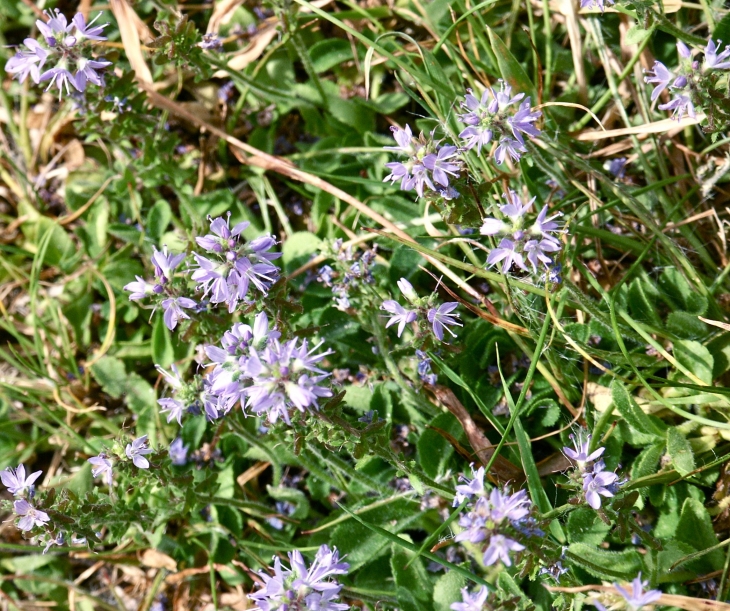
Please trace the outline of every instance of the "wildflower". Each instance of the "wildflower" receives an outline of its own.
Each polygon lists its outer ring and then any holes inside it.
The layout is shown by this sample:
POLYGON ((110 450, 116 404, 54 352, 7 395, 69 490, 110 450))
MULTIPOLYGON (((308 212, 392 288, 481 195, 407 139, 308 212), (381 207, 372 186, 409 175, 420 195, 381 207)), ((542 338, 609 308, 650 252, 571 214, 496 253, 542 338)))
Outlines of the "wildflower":
POLYGON ((178 323, 179 319, 189 319, 189 316, 181 309, 184 308, 188 309, 196 307, 196 302, 191 299, 184 297, 180 297, 176 298, 169 298, 162 301, 161 305, 164 311, 163 319, 165 324, 170 331, 174 330, 178 323))
POLYGON ((693 119, 696 115, 694 106, 689 95, 676 93, 670 102, 657 106, 662 110, 673 110, 673 116, 678 122, 682 119, 685 113, 689 115, 693 119))
POLYGON ((604 2, 609 3, 607 4, 613 5, 615 0, 581 0, 580 8, 586 8, 590 9, 595 8, 599 8, 602 13, 605 11, 605 7, 604 2))
POLYGON ((625 600, 633 611, 637 611, 644 606, 651 604, 657 601, 661 598, 662 594, 661 590, 644 590, 648 585, 648 581, 642 581, 640 572, 637 577, 631 582, 631 591, 628 591, 618 583, 614 583, 614 587, 625 600))
POLYGON ((113 473, 112 471, 113 467, 113 463, 109 460, 104 452, 103 452, 98 455, 87 460, 93 465, 92 472, 92 476, 95 477, 105 474, 107 483, 111 488, 113 473))
POLYGON ((614 176, 620 179, 624 178, 626 172, 627 158, 623 157, 619 157, 608 161, 604 164, 604 168, 614 176))
POLYGON ((491 88, 486 89, 479 100, 469 89, 461 106, 466 112, 458 117, 467 126, 459 135, 465 150, 470 150, 476 147, 478 153, 496 136, 500 142, 494 153, 495 161, 501 165, 508 155, 517 162, 523 153, 528 151, 524 148, 524 133, 531 138, 539 136, 541 132, 534 124, 543 114, 539 111, 531 111, 530 106, 530 98, 523 93, 512 96, 512 87, 501 79, 499 89, 491 88), (512 106, 519 103, 517 111, 513 113, 512 106))
POLYGON ((272 236, 263 236, 248 243, 241 241, 241 234, 249 226, 249 222, 242 222, 229 229, 230 214, 226 220, 221 217, 214 219, 209 217, 211 234, 196 238, 196 242, 209 253, 214 254, 212 259, 193 253, 198 267, 192 274, 192 279, 198 283, 198 289, 203 291, 205 296, 210 295, 210 303, 227 303, 229 312, 233 313, 240 299, 246 302, 250 284, 265 295, 270 287, 278 278, 279 268, 270 262, 280 257, 282 253, 268 252, 277 243, 272 236))
POLYGON ((22 531, 26 532, 31 530, 36 526, 44 526, 51 520, 47 513, 34 507, 25 499, 14 501, 14 512, 21 518, 18 523, 18 528, 22 531))
POLYGON ((613 472, 603 470, 603 462, 601 461, 593 466, 593 472, 583 473, 583 489, 587 503, 591 507, 596 510, 600 508, 602 503, 601 496, 608 497, 613 497, 619 479, 617 474, 613 472))
POLYGON ((730 68, 730 61, 726 61, 730 56, 730 45, 727 45, 723 51, 718 55, 717 51, 721 48, 722 41, 718 40, 716 45, 712 39, 710 39, 707 44, 704 51, 704 69, 709 70, 713 69, 718 70, 726 69, 730 68))
POLYGON ((178 437, 170 444, 169 451, 169 456, 173 465, 178 466, 185 465, 187 461, 188 447, 183 444, 182 438, 178 437))
POLYGON ((443 341, 443 332, 445 328, 454 338, 455 334, 448 328, 451 326, 462 326, 462 324, 455 319, 460 316, 458 313, 450 314, 458 306, 458 302, 448 302, 440 305, 436 308, 432 308, 428 310, 427 317, 428 321, 433 324, 433 332, 439 341, 443 341))
POLYGON ((397 301, 391 300, 386 300, 381 304, 381 309, 391 313, 392 315, 386 324, 386 328, 392 326, 390 325, 398 324, 397 334, 399 338, 402 334, 406 325, 416 320, 417 316, 416 312, 403 308, 397 301))
POLYGON ((259 590, 248 596, 261 611, 289 611, 309 609, 311 611, 344 611, 350 606, 337 601, 342 586, 333 576, 345 574, 349 568, 349 564, 340 561, 336 548, 331 549, 326 545, 322 545, 317 552, 314 562, 308 567, 299 551, 288 552, 291 568, 283 568, 279 557, 274 558, 273 576, 263 571, 258 574, 263 581, 259 590))
POLYGON ((445 187, 449 187, 449 175, 458 177, 461 168, 461 164, 457 162, 451 161, 458 153, 458 148, 454 146, 441 146, 437 152, 425 156, 423 160, 423 165, 432 172, 434 181, 445 187))
POLYGON ((419 298, 419 297, 415 290, 409 281, 405 278, 400 278, 397 282, 397 286, 406 299, 411 303, 415 303, 419 298))
POLYGON ((491 266, 496 264, 502 262, 502 269, 503 273, 509 272, 513 264, 525 271, 527 271, 524 261, 524 257, 516 251, 516 245, 514 241, 505 238, 502 239, 497 248, 493 249, 489 254, 487 258, 487 265, 491 266))
POLYGON ((505 137, 500 140, 499 146, 495 149, 494 156, 495 160, 498 165, 502 165, 508 156, 514 161, 516 162, 520 160, 522 153, 526 153, 527 149, 520 142, 509 137, 505 137))
POLYGON ((486 566, 490 566, 500 560, 507 566, 511 566, 511 560, 509 552, 516 552, 524 550, 525 546, 507 537, 500 534, 496 534, 491 536, 488 546, 483 555, 483 561, 486 566))
POLYGON ((563 452, 566 457, 575 463, 580 472, 584 472, 588 463, 595 461, 601 457, 605 451, 605 448, 601 447, 590 453, 589 452, 591 437, 590 435, 583 441, 571 433, 570 437, 573 441, 575 449, 567 447, 563 447, 563 452))
POLYGON ((136 281, 129 283, 123 287, 124 290, 132 293, 129 297, 130 301, 140 300, 154 293, 154 285, 147 283, 144 279, 139 276, 136 276, 136 281))
POLYGON ((556 252, 560 250, 560 244, 550 239, 543 239, 541 240, 530 240, 525 243, 523 247, 527 255, 527 260, 532 267, 534 272, 537 272, 538 262, 542 263, 548 268, 553 262, 552 258, 546 254, 556 252))
POLYGON ((673 73, 667 69, 665 65, 659 61, 655 61, 652 70, 646 72, 647 76, 644 77, 644 81, 648 84, 656 84, 651 94, 651 102, 655 101, 659 96, 663 90, 667 88, 669 84, 675 77, 673 73))
POLYGON ((184 253, 176 255, 169 254, 167 250, 167 246, 163 246, 163 250, 159 251, 153 246, 153 254, 151 259, 154 266, 156 279, 162 284, 169 282, 172 278, 172 274, 175 269, 186 258, 184 253))
POLYGON ((486 586, 482 586, 480 589, 470 594, 467 588, 461 588, 462 602, 456 602, 451 604, 450 607, 453 611, 481 611, 484 609, 487 598, 489 592, 486 586))
POLYGON ((65 92, 68 96, 72 95, 72 89, 81 92, 85 91, 88 81, 99 86, 104 86, 103 76, 98 71, 108 67, 112 63, 102 58, 90 59, 87 55, 88 43, 107 40, 101 33, 108 24, 92 26, 93 21, 87 25, 82 14, 77 14, 70 23, 59 10, 44 11, 48 21, 37 20, 36 24, 41 35, 41 40, 26 39, 14 57, 10 58, 6 65, 6 71, 15 76, 22 82, 29 76, 37 83, 50 80, 47 90, 55 86, 59 89, 59 98, 65 92), (46 63, 53 64, 51 68, 41 72, 46 63))
POLYGON ((292 407, 303 413, 307 410, 318 407, 318 398, 332 396, 332 391, 318 384, 329 376, 315 366, 332 351, 327 351, 315 354, 321 343, 310 350, 306 339, 299 344, 297 338, 281 344, 277 340, 273 340, 261 351, 250 348, 249 357, 245 364, 244 374, 250 381, 250 385, 243 389, 246 399, 246 407, 258 415, 266 413, 271 424, 281 418, 290 425, 289 411, 292 407))
POLYGON ((143 456, 150 453, 154 450, 147 447, 147 435, 143 435, 143 436, 132 441, 132 443, 126 445, 125 452, 127 457, 132 460, 135 466, 141 469, 145 469, 149 468, 149 461, 143 456))
POLYGON ((431 385, 435 385, 438 379, 436 374, 431 371, 431 360, 426 353, 420 350, 416 349, 415 353, 418 360, 417 372, 422 382, 431 385))
POLYGON ((218 50, 222 48, 223 44, 219 37, 213 33, 206 33, 203 37, 202 41, 198 43, 199 47, 206 50, 218 50))
POLYGON ((25 465, 21 464, 15 469, 9 467, 0 472, 0 479, 9 492, 15 496, 19 496, 27 490, 32 492, 34 482, 43 474, 41 470, 34 472, 26 477, 25 465))
POLYGON ((484 483, 485 469, 483 466, 474 472, 473 465, 472 466, 472 472, 475 478, 470 480, 462 475, 459 479, 466 484, 455 486, 456 493, 454 497, 453 506, 457 506, 463 502, 464 500, 471 499, 475 496, 483 496, 485 493, 484 483))

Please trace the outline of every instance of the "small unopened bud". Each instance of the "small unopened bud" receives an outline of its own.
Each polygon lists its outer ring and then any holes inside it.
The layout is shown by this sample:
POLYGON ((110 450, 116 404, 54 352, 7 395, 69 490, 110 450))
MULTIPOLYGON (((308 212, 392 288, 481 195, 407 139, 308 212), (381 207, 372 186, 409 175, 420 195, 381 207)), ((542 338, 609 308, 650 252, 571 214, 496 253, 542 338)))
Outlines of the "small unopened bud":
POLYGON ((403 295, 409 302, 413 303, 419 299, 418 295, 415 291, 410 282, 406 278, 401 278, 397 283, 398 287, 403 295))

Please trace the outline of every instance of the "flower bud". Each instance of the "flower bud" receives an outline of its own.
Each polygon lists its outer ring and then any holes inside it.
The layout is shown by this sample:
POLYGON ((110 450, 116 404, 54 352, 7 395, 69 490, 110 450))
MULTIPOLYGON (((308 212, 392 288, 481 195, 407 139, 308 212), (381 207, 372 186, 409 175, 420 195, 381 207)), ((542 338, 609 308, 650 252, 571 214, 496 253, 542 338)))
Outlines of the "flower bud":
POLYGON ((414 303, 420 298, 410 283, 407 279, 401 278, 397 283, 398 287, 403 295, 409 302, 414 303))

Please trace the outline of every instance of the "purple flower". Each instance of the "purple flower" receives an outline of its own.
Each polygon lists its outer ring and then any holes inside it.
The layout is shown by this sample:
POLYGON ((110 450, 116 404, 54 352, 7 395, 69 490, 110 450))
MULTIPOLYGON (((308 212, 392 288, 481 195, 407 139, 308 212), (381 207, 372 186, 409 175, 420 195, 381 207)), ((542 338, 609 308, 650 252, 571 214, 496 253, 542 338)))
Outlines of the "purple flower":
POLYGON ((85 91, 87 82, 90 82, 103 88, 104 84, 103 76, 96 72, 113 64, 105 59, 93 60, 84 58, 80 58, 77 63, 77 71, 75 77, 75 86, 77 90, 81 92, 85 91))
POLYGON ((403 295, 410 303, 414 303, 418 301, 419 297, 415 290, 409 281, 405 278, 400 278, 397 282, 397 286, 403 295))
POLYGON ((657 106, 662 110, 673 110, 673 117, 680 122, 686 112, 690 117, 695 118, 696 115, 694 106, 689 95, 675 93, 675 95, 670 102, 657 106))
POLYGON ((102 35, 103 29, 110 24, 106 23, 92 27, 90 26, 103 14, 100 11, 95 18, 86 25, 85 19, 82 13, 77 13, 72 20, 73 24, 75 27, 75 37, 80 41, 86 39, 96 41, 107 41, 106 37, 102 35))
POLYGON ((437 375, 432 372, 431 367, 431 360, 426 353, 420 350, 416 349, 415 353, 418 360, 417 370, 420 380, 426 384, 435 385, 438 379, 437 375))
POLYGON ((603 464, 602 461, 594 465, 592 472, 583 474, 583 489, 587 503, 596 510, 601 507, 601 496, 608 497, 613 497, 616 488, 618 484, 618 476, 613 472, 603 470, 603 464))
POLYGON ((175 269, 186 258, 184 253, 176 255, 169 254, 167 250, 167 246, 163 246, 163 250, 159 251, 153 246, 153 254, 151 259, 154 266, 155 276, 160 283, 164 284, 168 282, 172 279, 172 274, 175 269))
POLYGON ((445 328, 454 338, 455 334, 449 328, 449 326, 463 326, 455 317, 459 317, 459 313, 451 314, 458 305, 458 302, 448 302, 442 304, 437 308, 428 309, 427 318, 432 325, 433 332, 439 341, 443 341, 443 332, 445 328))
POLYGON ((483 561, 486 566, 494 564, 500 559, 505 566, 511 566, 511 560, 509 552, 518 552, 524 550, 525 547, 512 539, 500 534, 495 534, 490 538, 488 546, 483 555, 483 561))
POLYGON ((516 523, 522 520, 529 514, 531 506, 531 502, 525 490, 520 490, 514 494, 510 495, 505 492, 495 488, 489 493, 489 501, 491 506, 490 519, 497 524, 499 524, 506 520, 512 523, 516 523))
POLYGON ((657 601, 661 598, 662 594, 661 590, 644 590, 648 585, 648 581, 642 581, 640 572, 637 577, 631 582, 631 590, 630 592, 616 582, 614 585, 615 589, 621 594, 633 611, 637 611, 644 606, 651 604, 657 601))
MULTIPOLYGON (((540 236, 557 242, 557 240, 554 236, 548 235, 552 232, 560 232, 560 227, 558 223, 554 221, 555 218, 559 218, 563 213, 557 213, 549 218, 547 217, 548 209, 547 205, 542 208, 530 231, 531 235, 536 236, 540 236)), ((530 203, 535 200, 533 199, 530 203)))
POLYGON ((462 602, 456 602, 451 604, 450 607, 453 611, 483 611, 489 591, 486 586, 482 586, 480 589, 470 594, 467 588, 461 588, 462 602))
POLYGON ((21 518, 18 523, 18 528, 22 531, 26 532, 31 530, 36 526, 45 526, 50 520, 48 514, 40 510, 35 508, 25 499, 14 501, 14 510, 17 516, 21 518))
POLYGON ((144 435, 137 439, 133 440, 131 444, 127 444, 125 450, 126 456, 133 461, 133 464, 140 469, 145 469, 149 468, 150 463, 143 455, 150 454, 153 450, 147 446, 147 435, 144 435))
POLYGON ((345 611, 350 606, 336 601, 343 586, 336 581, 335 576, 345 574, 349 568, 349 564, 341 562, 336 549, 331 549, 326 545, 322 545, 319 549, 312 565, 308 566, 298 551, 288 552, 291 568, 283 568, 278 557, 274 558, 273 576, 264 571, 258 574, 264 582, 255 593, 248 596, 256 603, 256 607, 262 611, 307 609, 311 611, 345 611))
POLYGON ((547 269, 553 264, 553 259, 545 253, 556 252, 560 250, 560 244, 550 239, 544 239, 540 240, 530 240, 525 243, 523 247, 528 261, 532 267, 534 272, 537 272, 538 262, 543 263, 547 269))
POLYGON ((139 276, 136 276, 136 282, 129 283, 123 287, 124 290, 132 293, 129 298, 131 301, 142 299, 154 293, 154 285, 147 283, 144 279, 139 276))
POLYGON ((23 83, 29 75, 36 84, 40 82, 40 71, 43 67, 48 56, 48 52, 35 40, 31 38, 25 38, 24 43, 27 50, 21 49, 12 57, 7 62, 5 68, 8 73, 18 77, 19 82, 23 83))
POLYGON ((34 472, 26 477, 26 470, 24 465, 20 464, 16 469, 9 467, 0 472, 0 480, 10 493, 15 496, 19 496, 27 490, 32 491, 34 482, 43 474, 41 470, 34 472))
POLYGON ((93 477, 96 477, 105 474, 107 483, 111 488, 112 482, 113 470, 113 465, 104 452, 103 452, 98 455, 87 460, 93 465, 92 472, 93 477))
POLYGON ((206 50, 217 50, 222 48, 223 44, 217 35, 213 33, 206 33, 203 37, 202 41, 198 43, 198 46, 206 50))
POLYGON ((158 399, 157 403, 163 408, 159 412, 163 414, 167 413, 167 421, 169 424, 173 420, 177 420, 178 424, 182 426, 182 415, 186 409, 186 405, 180 401, 173 398, 164 398, 158 399))
POLYGON ((651 102, 655 101, 659 96, 663 90, 667 88, 669 84, 676 76, 671 71, 667 69, 665 65, 656 60, 651 71, 647 71, 644 80, 647 84, 654 84, 656 85, 651 94, 651 102))
POLYGON ((170 331, 174 330, 178 323, 179 319, 189 319, 189 316, 181 309, 184 308, 188 309, 196 307, 196 302, 191 299, 184 297, 180 297, 176 298, 169 298, 162 301, 161 305, 164 311, 163 319, 165 324, 170 331))
POLYGON ((467 499, 471 499, 475 496, 485 496, 484 482, 485 470, 483 466, 474 472, 473 464, 471 467, 474 478, 470 480, 463 475, 458 478, 466 484, 462 485, 457 485, 455 489, 456 491, 452 506, 457 506, 467 499))
POLYGON ((513 264, 525 271, 527 271, 523 256, 515 250, 516 246, 515 242, 507 238, 503 238, 497 248, 493 249, 489 254, 487 260, 488 267, 496 264, 502 262, 502 272, 505 273, 509 271, 513 264))
POLYGON ((691 57, 691 51, 684 42, 678 40, 676 44, 678 52, 681 58, 688 59, 691 57))
POLYGON ((252 347, 245 365, 245 376, 250 378, 250 385, 243 389, 246 397, 246 407, 258 415, 266 413, 270 424, 281 418, 290 425, 289 409, 294 408, 302 413, 313 408, 318 409, 318 398, 332 396, 332 391, 317 384, 330 376, 315 366, 332 351, 327 351, 315 354, 321 343, 309 349, 307 340, 303 340, 300 345, 298 338, 280 344, 278 340, 273 340, 260 352, 252 347))
POLYGON ((187 460, 188 447, 183 444, 182 438, 178 437, 171 443, 169 450, 169 456, 173 465, 178 466, 182 466, 186 464, 187 460))
POLYGON ((49 80, 51 81, 45 91, 49 90, 55 85, 59 91, 59 99, 61 98, 65 89, 67 95, 71 95, 71 86, 78 91, 82 91, 78 86, 75 78, 68 69, 61 64, 44 72, 40 77, 41 82, 49 80))
POLYGON ((417 148, 415 145, 413 135, 410 126, 406 124, 405 128, 403 129, 396 126, 391 126, 391 131, 398 146, 389 146, 383 147, 384 149, 402 153, 409 156, 413 155, 417 152, 417 148))
POLYGON ((67 35, 74 26, 68 24, 66 17, 57 9, 45 10, 44 13, 48 18, 47 22, 40 19, 35 22, 41 34, 45 37, 47 43, 52 47, 62 41, 68 46, 72 46, 76 43, 76 39, 71 36, 72 40, 65 41, 67 35))
POLYGON ((443 146, 438 149, 437 153, 432 153, 424 157, 423 164, 428 170, 432 172, 434 181, 445 187, 449 187, 449 175, 453 176, 458 178, 462 164, 457 161, 452 161, 458 153, 458 148, 454 146, 443 146))
POLYGON ((602 447, 597 449, 593 452, 589 453, 591 438, 589 434, 584 442, 574 435, 569 436, 573 441, 575 449, 567 447, 563 447, 563 452, 565 456, 575 463, 577 467, 581 472, 585 471, 587 463, 595 461, 601 457, 606 449, 602 447))
POLYGON ((540 135, 540 130, 533 125, 543 114, 539 111, 531 111, 530 102, 530 97, 528 97, 520 105, 518 110, 515 115, 507 119, 507 123, 511 128, 514 136, 522 145, 524 142, 522 134, 526 134, 532 138, 540 135))
POLYGON ((397 336, 400 337, 405 329, 406 325, 416 320, 417 316, 416 312, 403 308, 397 301, 391 300, 386 300, 381 304, 381 309, 391 313, 392 315, 386 324, 386 328, 390 327, 391 325, 398 324, 397 336))
POLYGON ((717 51, 721 48, 722 41, 718 40, 716 45, 710 37, 704 51, 704 68, 707 69, 721 70, 730 68, 730 61, 726 61, 730 56, 730 45, 726 46, 724 50, 718 55, 717 51))
POLYGON ((495 160, 498 165, 502 165, 508 156, 516 162, 520 160, 522 153, 526 153, 527 149, 520 142, 509 137, 505 137, 500 140, 499 146, 495 149, 494 156, 495 160))
POLYGON ((581 0, 580 4, 580 8, 587 8, 589 9, 598 7, 602 13, 605 11, 604 1, 612 6, 614 4, 614 0, 581 0))
POLYGON ((604 164, 604 168, 608 170, 614 176, 619 179, 624 178, 626 171, 627 158, 623 157, 619 157, 608 161, 604 164))
POLYGON ((478 154, 481 154, 481 148, 489 144, 492 139, 493 135, 492 129, 486 128, 481 129, 475 126, 470 125, 460 132, 459 137, 463 142, 464 150, 470 150, 476 146, 478 154))

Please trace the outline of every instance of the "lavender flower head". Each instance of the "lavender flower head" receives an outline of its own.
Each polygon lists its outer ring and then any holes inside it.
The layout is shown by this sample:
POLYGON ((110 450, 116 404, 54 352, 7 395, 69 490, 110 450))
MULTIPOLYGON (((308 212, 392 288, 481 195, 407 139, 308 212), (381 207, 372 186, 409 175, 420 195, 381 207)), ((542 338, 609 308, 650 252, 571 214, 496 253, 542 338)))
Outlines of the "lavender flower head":
POLYGON ((270 262, 280 257, 281 253, 269 251, 277 244, 274 236, 262 236, 250 242, 243 241, 241 233, 249 226, 248 222, 237 223, 231 230, 229 226, 230 214, 227 218, 209 219, 211 234, 196 238, 196 243, 208 253, 207 257, 193 253, 198 266, 192 274, 192 279, 198 283, 198 289, 210 298, 211 304, 226 303, 231 313, 235 310, 238 302, 253 303, 247 296, 251 285, 262 294, 266 295, 270 287, 278 278, 279 268, 270 262))
POLYGON ((614 583, 614 587, 624 598, 633 611, 637 611, 644 606, 651 604, 657 601, 661 598, 662 594, 661 590, 644 590, 648 585, 648 581, 642 581, 640 572, 637 577, 631 582, 631 590, 629 591, 617 583, 614 583))
POLYGON ((578 436, 571 434, 570 437, 574 444, 574 448, 564 447, 563 450, 564 455, 573 462, 582 474, 587 470, 589 464, 597 460, 603 455, 605 448, 601 447, 591 453, 589 449, 592 437, 589 435, 583 440, 579 434, 578 436))
POLYGON ((37 526, 44 526, 51 520, 47 513, 34 507, 25 499, 14 501, 14 509, 15 513, 20 519, 17 526, 22 531, 26 532, 31 530, 37 526))
POLYGON ((92 60, 89 56, 89 43, 107 40, 101 33, 108 24, 93 25, 101 13, 87 25, 81 13, 76 14, 70 24, 65 16, 57 9, 44 11, 46 20, 38 19, 36 24, 41 35, 39 40, 27 38, 13 57, 8 60, 5 67, 6 71, 23 83, 29 76, 36 84, 50 80, 47 90, 55 86, 59 91, 59 98, 65 93, 71 96, 71 88, 84 93, 89 82, 101 87, 105 86, 102 71, 112 63, 102 58, 92 60), (45 71, 46 63, 50 66, 45 71))
POLYGON ((580 8, 584 8, 589 9, 598 8, 602 14, 605 10, 605 3, 612 5, 615 3, 614 0, 581 0, 580 4, 580 8))
POLYGON ((469 511, 459 517, 459 525, 463 530, 455 536, 455 541, 468 541, 474 544, 486 544, 482 547, 484 564, 488 566, 500 561, 506 566, 511 566, 512 561, 510 553, 524 550, 525 546, 512 538, 513 531, 529 535, 539 532, 529 527, 533 521, 529 516, 532 504, 526 492, 522 490, 510 495, 505 490, 492 489, 488 494, 483 484, 484 467, 476 471, 472 468, 474 479, 461 478, 466 484, 456 486, 454 505, 460 504, 466 499, 473 501, 467 506, 469 511))
POLYGON ((326 545, 321 545, 312 564, 308 566, 299 551, 289 552, 290 568, 282 567, 280 558, 274 557, 273 576, 264 571, 258 573, 264 583, 258 585, 260 589, 249 596, 261 611, 302 611, 306 609, 313 611, 345 611, 350 605, 338 602, 339 594, 343 586, 333 577, 345 574, 349 568, 349 564, 341 562, 336 548, 331 549, 326 545))
POLYGON ((149 468, 150 463, 145 457, 146 454, 150 454, 153 450, 147 446, 147 435, 143 435, 143 436, 132 441, 132 443, 126 445, 125 452, 127 457, 132 460, 135 466, 141 469, 145 469, 149 468))
POLYGON ((583 490, 586 500, 590 507, 596 510, 600 509, 602 502, 601 497, 613 497, 617 491, 620 484, 618 475, 613 472, 604 470, 605 466, 602 460, 593 466, 592 472, 583 473, 583 490))
POLYGON ((178 437, 170 444, 168 452, 173 465, 177 466, 181 466, 185 465, 187 461, 188 447, 184 445, 182 438, 178 437))
POLYGON ((398 325, 397 336, 400 337, 408 324, 414 322, 417 318, 417 313, 414 311, 406 309, 394 300, 386 300, 381 304, 381 309, 392 314, 386 324, 386 328, 396 324, 398 325))
POLYGON ((499 141, 499 146, 495 149, 494 158, 500 166, 508 156, 518 162, 522 153, 526 152, 524 135, 533 138, 539 136, 541 131, 534 125, 543 114, 539 111, 532 111, 530 105, 530 97, 525 98, 524 92, 513 96, 511 86, 501 79, 499 89, 491 88, 485 89, 480 98, 475 97, 472 90, 468 90, 461 105, 466 112, 458 117, 467 127, 459 134, 464 150, 470 150, 476 147, 478 153, 496 137, 499 141), (515 113, 513 106, 519 104, 515 113))
POLYGON ((448 328, 451 326, 463 326, 457 319, 460 315, 457 313, 452 313, 455 308, 459 306, 458 302, 447 302, 440 305, 436 308, 429 309, 427 313, 427 319, 432 325, 433 332, 435 336, 439 341, 443 341, 444 334, 444 330, 448 331, 452 337, 456 337, 455 333, 448 328))
POLYGON ((489 217, 484 219, 480 234, 501 239, 497 247, 491 250, 487 259, 487 266, 493 266, 501 263, 502 271, 506 273, 515 267, 527 272, 527 263, 531 266, 533 272, 537 273, 539 265, 549 269, 554 263, 553 254, 560 250, 561 245, 557 235, 563 232, 556 220, 560 213, 548 217, 548 207, 544 206, 531 226, 527 227, 525 217, 536 198, 525 203, 515 191, 511 190, 503 195, 508 203, 500 206, 500 211, 503 219, 489 217))
POLYGON ((474 592, 470 593, 467 588, 461 588, 462 602, 456 602, 451 604, 450 607, 453 611, 483 611, 488 595, 489 591, 486 586, 482 586, 480 589, 474 592))
POLYGON ((463 168, 463 162, 458 158, 459 152, 458 147, 451 145, 440 146, 440 141, 428 140, 422 132, 417 139, 413 136, 410 126, 406 125, 404 129, 395 126, 391 128, 397 147, 388 146, 383 148, 406 155, 407 159, 402 162, 389 162, 384 165, 391 171, 382 182, 400 182, 400 189, 407 191, 415 189, 419 197, 423 197, 426 192, 438 196, 441 191, 449 188, 451 178, 458 178, 463 168))
POLYGON ((40 470, 26 476, 26 470, 24 465, 20 464, 16 469, 9 467, 0 472, 0 479, 9 492, 15 496, 20 496, 27 491, 31 494, 34 487, 33 485, 43 472, 40 470))
POLYGON ((726 45, 724 50, 718 54, 718 52, 723 42, 719 39, 716 44, 711 38, 704 49, 704 70, 722 70, 730 68, 730 45, 726 45))
POLYGON ((97 456, 88 459, 88 462, 92 464, 92 474, 94 478, 104 474, 108 486, 112 487, 113 475, 113 463, 103 451, 97 456))

